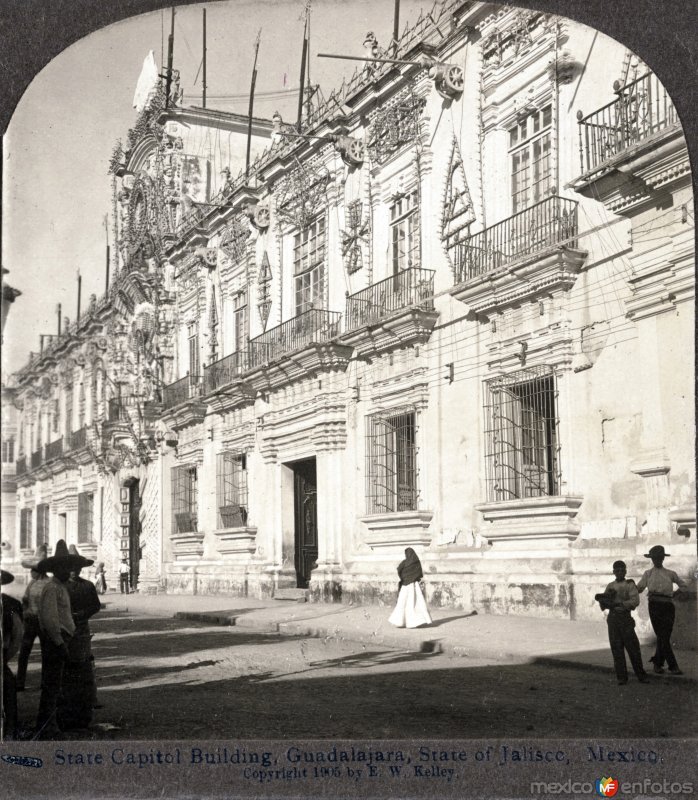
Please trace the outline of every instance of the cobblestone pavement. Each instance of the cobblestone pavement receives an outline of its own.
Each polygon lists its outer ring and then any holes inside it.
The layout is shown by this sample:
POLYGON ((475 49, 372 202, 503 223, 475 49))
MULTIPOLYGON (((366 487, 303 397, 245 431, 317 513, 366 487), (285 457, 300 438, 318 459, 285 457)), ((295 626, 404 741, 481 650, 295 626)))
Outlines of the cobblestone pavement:
MULTIPOLYGON (((416 653, 329 638, 294 637, 159 617, 114 615, 104 612, 92 622, 100 704, 92 728, 69 738, 124 739, 193 738, 400 738, 405 737, 472 738, 498 735, 540 737, 589 737, 607 732, 612 719, 614 736, 673 737, 693 735, 696 706, 695 685, 679 678, 655 678, 650 685, 640 685, 632 676, 627 686, 619 687, 611 675, 555 666, 494 664, 481 660, 451 657, 442 653, 416 653)), ((29 728, 35 717, 39 694, 39 652, 31 659, 26 691, 19 696, 21 721, 29 728)))

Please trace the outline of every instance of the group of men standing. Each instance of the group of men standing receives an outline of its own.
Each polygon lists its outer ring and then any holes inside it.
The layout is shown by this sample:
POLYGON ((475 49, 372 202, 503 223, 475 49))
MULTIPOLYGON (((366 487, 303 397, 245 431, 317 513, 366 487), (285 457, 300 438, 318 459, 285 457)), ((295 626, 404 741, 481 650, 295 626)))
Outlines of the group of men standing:
MULTIPOLYGON (((18 712, 17 693, 24 691, 29 657, 37 635, 41 646, 41 693, 34 738, 43 739, 59 738, 64 730, 85 728, 90 724, 96 701, 96 688, 89 619, 102 608, 94 583, 80 577, 81 570, 95 562, 81 556, 74 545, 67 547, 64 540, 58 540, 53 557, 47 557, 45 545, 40 547, 33 558, 24 560, 21 565, 31 570, 31 578, 21 603, 3 593, 3 699, 5 736, 11 739, 18 736, 18 712), (8 663, 19 648, 16 679, 8 663)), ((2 584, 10 583, 15 576, 2 570, 2 584)))
POLYGON ((653 673, 662 674, 666 663, 670 674, 682 675, 670 642, 675 618, 674 585, 678 587, 680 593, 686 590, 686 583, 673 571, 662 566, 665 558, 670 556, 661 545, 655 545, 644 556, 651 559, 653 567, 645 572, 637 584, 631 579, 626 579, 627 567, 624 561, 616 561, 613 565, 614 581, 608 584, 604 593, 595 596, 601 608, 608 611, 607 621, 610 647, 612 652, 618 685, 628 684, 628 673, 625 655, 626 650, 634 672, 641 683, 648 683, 649 679, 643 665, 639 641, 635 631, 635 623, 631 612, 639 606, 641 592, 648 590, 648 610, 651 623, 657 638, 655 653, 649 660, 653 665, 653 673))

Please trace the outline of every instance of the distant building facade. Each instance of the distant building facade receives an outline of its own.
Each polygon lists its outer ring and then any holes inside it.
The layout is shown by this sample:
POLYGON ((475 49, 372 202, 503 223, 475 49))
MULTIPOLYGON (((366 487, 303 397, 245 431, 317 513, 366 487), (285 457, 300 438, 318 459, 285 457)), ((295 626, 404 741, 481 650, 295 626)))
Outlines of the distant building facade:
MULTIPOLYGON (((657 78, 618 44, 566 19, 487 3, 445 2, 379 54, 409 64, 367 64, 304 119, 301 138, 279 118, 255 131, 273 142, 235 179, 244 147, 243 126, 230 115, 200 109, 149 107, 126 152, 116 151, 113 167, 121 247, 115 284, 102 304, 19 374, 25 456, 44 453, 19 479, 19 514, 47 503, 58 530, 110 563, 127 550, 141 586, 163 586, 172 591, 270 596, 287 587, 306 588, 314 599, 389 602, 395 597, 395 567, 408 545, 420 551, 431 604, 505 613, 588 619, 599 615, 593 599, 616 557, 626 558, 631 576, 640 573, 649 544, 664 543, 678 572, 692 574, 696 557, 693 385, 694 228, 689 158, 676 111, 657 78), (212 182, 201 146, 207 129, 221 124, 231 128, 231 171, 212 182), (51 438, 84 430, 85 443, 57 461, 46 461, 51 438), (618 66, 619 86, 607 85, 609 64, 618 66)), ((695 616, 695 599, 680 614, 695 616)))

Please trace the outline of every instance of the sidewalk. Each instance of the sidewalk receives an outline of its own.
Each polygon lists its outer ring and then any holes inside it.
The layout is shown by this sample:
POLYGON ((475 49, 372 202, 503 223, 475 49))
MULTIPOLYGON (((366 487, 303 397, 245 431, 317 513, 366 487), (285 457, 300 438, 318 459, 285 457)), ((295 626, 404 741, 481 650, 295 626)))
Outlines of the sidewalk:
MULTIPOLYGON (((123 595, 111 593, 101 598, 109 613, 164 616, 290 635, 332 638, 419 652, 442 652, 450 656, 487 660, 498 663, 533 663, 550 666, 564 666, 613 673, 613 668, 605 621, 592 622, 508 616, 476 615, 452 609, 432 609, 433 625, 417 629, 396 629, 387 621, 391 610, 387 607, 310 603, 203 595, 123 595)), ((676 653, 685 676, 661 675, 664 680, 698 680, 696 652, 683 650, 676 653)), ((647 661, 654 648, 653 639, 643 643, 643 658, 647 661)))

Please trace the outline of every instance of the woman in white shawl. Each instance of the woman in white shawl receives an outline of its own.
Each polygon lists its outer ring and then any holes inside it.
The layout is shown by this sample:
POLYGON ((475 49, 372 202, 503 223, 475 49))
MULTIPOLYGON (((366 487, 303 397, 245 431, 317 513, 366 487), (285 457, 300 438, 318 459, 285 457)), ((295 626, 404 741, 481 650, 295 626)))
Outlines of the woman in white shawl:
POLYGON ((405 553, 405 558, 399 565, 397 569, 400 580, 397 604, 389 619, 390 623, 398 627, 414 628, 423 625, 427 625, 432 622, 420 584, 423 575, 421 563, 413 548, 406 548, 405 553))

